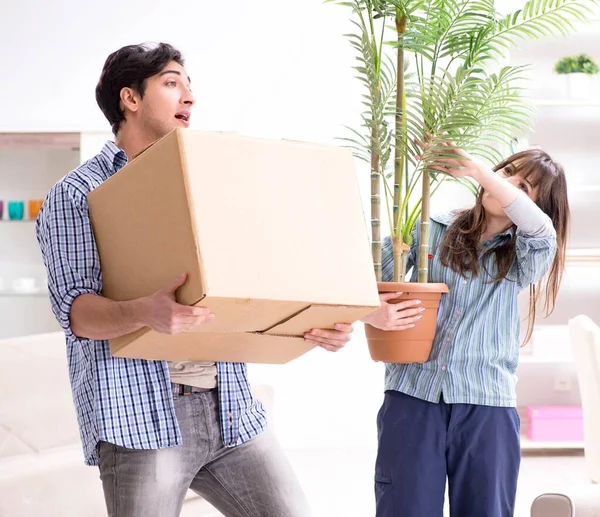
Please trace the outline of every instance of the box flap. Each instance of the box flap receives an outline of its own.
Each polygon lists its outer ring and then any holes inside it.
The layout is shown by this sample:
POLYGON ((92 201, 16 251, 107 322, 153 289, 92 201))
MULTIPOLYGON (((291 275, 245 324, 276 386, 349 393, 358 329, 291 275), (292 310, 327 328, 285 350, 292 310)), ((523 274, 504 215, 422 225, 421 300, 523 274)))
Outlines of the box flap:
POLYGON ((180 273, 188 272, 188 280, 177 292, 180 303, 192 304, 202 298, 205 291, 197 241, 194 235, 194 221, 190 214, 182 171, 182 163, 178 133, 173 131, 146 150, 87 196, 89 210, 103 273, 103 294, 111 299, 126 300, 150 295, 175 279, 180 273))
POLYGON ((222 298, 206 297, 195 305, 209 308, 216 317, 214 322, 195 327, 194 332, 207 333, 222 333, 263 331, 291 317, 307 308, 306 303, 298 302, 288 302, 269 300, 222 298))
POLYGON ((374 310, 372 307, 355 307, 327 306, 313 305, 283 322, 267 330, 266 334, 274 335, 303 336, 305 332, 315 329, 333 329, 336 323, 345 323, 352 324, 360 319, 374 310))
POLYGON ((153 332, 148 332, 126 346, 118 346, 111 341, 111 353, 116 357, 138 358, 142 357, 153 360, 196 361, 218 361, 275 364, 283 364, 299 357, 316 347, 300 338, 274 336, 252 333, 217 333, 213 334, 187 333, 171 336, 166 336, 153 332))

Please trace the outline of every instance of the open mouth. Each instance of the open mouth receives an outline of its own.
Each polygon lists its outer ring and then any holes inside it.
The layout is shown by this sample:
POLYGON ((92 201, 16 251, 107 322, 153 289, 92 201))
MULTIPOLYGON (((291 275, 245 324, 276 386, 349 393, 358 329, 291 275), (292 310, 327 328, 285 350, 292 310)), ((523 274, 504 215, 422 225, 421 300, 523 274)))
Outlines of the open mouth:
POLYGON ((180 112, 175 115, 175 117, 179 120, 181 120, 189 124, 190 114, 189 112, 180 112))

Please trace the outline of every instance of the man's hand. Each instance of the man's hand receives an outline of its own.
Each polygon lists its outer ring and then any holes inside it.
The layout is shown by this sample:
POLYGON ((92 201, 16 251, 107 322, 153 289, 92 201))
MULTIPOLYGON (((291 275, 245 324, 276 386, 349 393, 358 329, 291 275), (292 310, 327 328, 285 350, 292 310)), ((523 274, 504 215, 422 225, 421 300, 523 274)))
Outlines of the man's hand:
POLYGON ((380 308, 366 316, 362 321, 372 326, 385 331, 400 331, 407 330, 414 327, 416 322, 422 318, 422 313, 425 309, 421 307, 413 308, 421 304, 421 300, 409 300, 393 304, 389 303, 392 300, 399 297, 402 293, 385 293, 380 295, 380 308))
POLYGON ((304 335, 304 337, 307 342, 311 342, 331 352, 336 352, 343 348, 350 339, 353 331, 353 326, 349 324, 335 324, 335 330, 325 329, 314 329, 304 335))
POLYGON ((183 305, 176 302, 175 291, 186 282, 187 274, 182 274, 181 276, 164 287, 152 295, 144 299, 142 306, 140 318, 143 324, 158 332, 166 334, 176 334, 187 331, 196 326, 213 321, 215 317, 208 308, 183 305))

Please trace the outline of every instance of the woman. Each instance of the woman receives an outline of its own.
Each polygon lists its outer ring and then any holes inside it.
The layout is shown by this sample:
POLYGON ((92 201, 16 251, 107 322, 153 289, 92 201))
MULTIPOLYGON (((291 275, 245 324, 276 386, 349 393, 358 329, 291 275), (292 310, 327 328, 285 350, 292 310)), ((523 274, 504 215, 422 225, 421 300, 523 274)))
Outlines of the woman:
MULTIPOLYGON (((546 278, 546 309, 553 309, 563 270, 569 218, 566 181, 563 169, 541 150, 530 150, 515 154, 491 170, 461 150, 445 144, 430 152, 441 152, 434 168, 457 177, 471 177, 481 186, 474 208, 431 218, 429 281, 446 283, 451 291, 442 298, 438 314, 436 334, 430 360, 423 364, 386 364, 385 397, 378 416, 378 450, 375 479, 377 517, 442 517, 444 493, 447 479, 451 517, 507 517, 513 515, 520 459, 519 417, 516 410, 515 373, 519 358, 520 330, 517 296, 522 289, 531 288, 529 336, 535 314, 535 284, 546 278)), ((385 297, 380 309, 366 318, 365 322, 383 329, 401 328, 414 323, 416 309, 407 309, 408 303, 390 307, 385 297)), ((389 240, 384 246, 384 274, 390 279, 392 267, 392 249, 389 240)), ((408 263, 409 268, 415 264, 419 236, 417 224, 408 263)))

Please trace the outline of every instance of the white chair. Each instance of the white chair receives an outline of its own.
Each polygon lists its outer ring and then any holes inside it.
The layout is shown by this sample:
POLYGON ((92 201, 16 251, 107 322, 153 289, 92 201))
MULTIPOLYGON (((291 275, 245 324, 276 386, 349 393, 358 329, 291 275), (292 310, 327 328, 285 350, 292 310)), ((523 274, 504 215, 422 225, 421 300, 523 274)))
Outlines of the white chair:
POLYGON ((589 484, 554 493, 545 493, 537 497, 532 504, 531 509, 531 517, 600 517, 600 485, 595 485, 589 484))
POLYGON ((584 444, 586 464, 591 481, 595 483, 600 483, 600 328, 587 316, 580 315, 569 321, 569 330, 572 348, 578 379, 583 411, 584 425, 584 444))
POLYGON ((591 484, 574 487, 556 492, 547 492, 537 497, 532 504, 530 517, 600 517, 600 485, 595 483, 600 483, 600 329, 588 316, 580 315, 569 321, 569 334, 578 378, 584 418, 584 445, 586 466, 590 477, 591 484))

